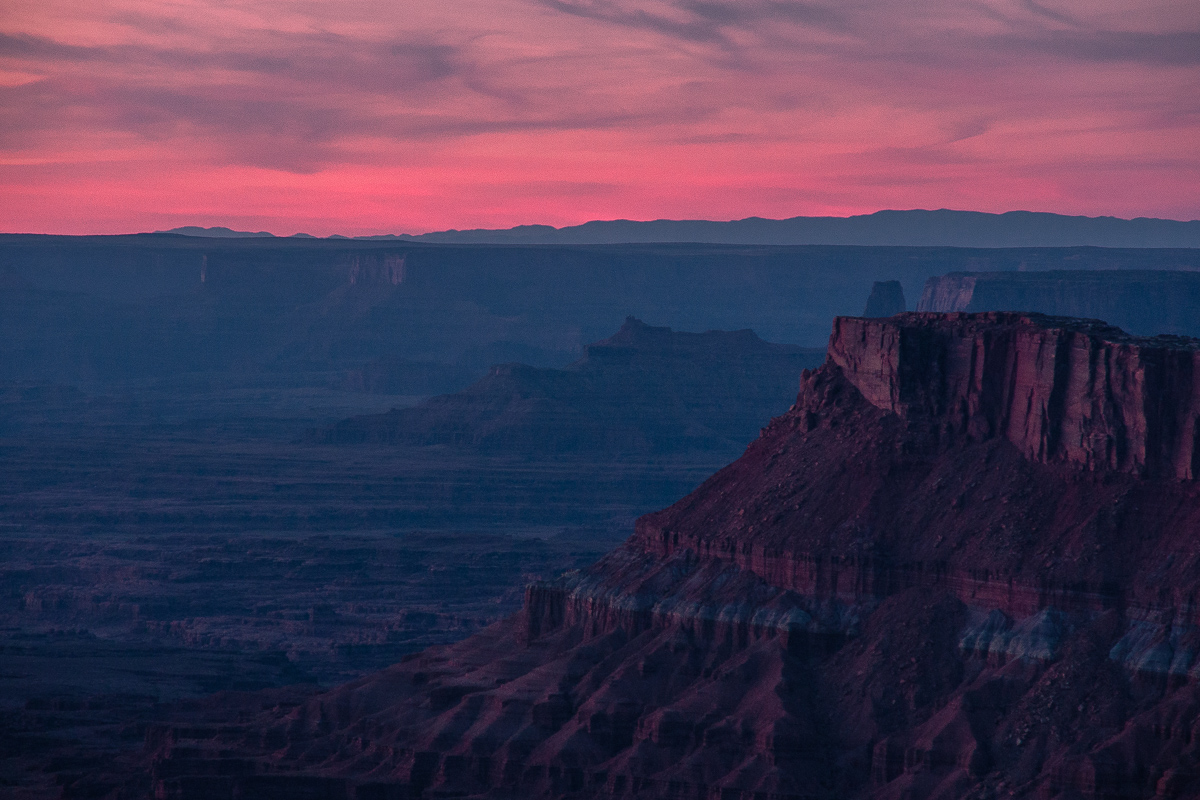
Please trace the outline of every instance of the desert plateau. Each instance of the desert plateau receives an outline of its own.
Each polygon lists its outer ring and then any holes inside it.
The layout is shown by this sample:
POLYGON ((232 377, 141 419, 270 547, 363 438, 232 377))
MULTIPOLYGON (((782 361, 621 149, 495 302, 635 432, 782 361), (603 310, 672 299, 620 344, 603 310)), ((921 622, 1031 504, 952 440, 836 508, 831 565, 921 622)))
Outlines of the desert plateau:
MULTIPOLYGON (((10 353, 0 429, 4 562, 3 781, 16 797, 207 798, 272 797, 750 797, 1187 796, 1191 784, 1192 593, 1197 341, 1184 337, 1193 251, 1027 251, 787 248, 743 256, 769 270, 841 276, 827 291, 865 316, 840 316, 797 278, 794 307, 831 318, 827 346, 815 349, 779 303, 779 281, 740 278, 715 301, 653 311, 666 322, 705 320, 697 333, 618 317, 608 335, 578 346, 583 329, 542 325, 556 313, 539 281, 480 294, 472 282, 424 280, 514 257, 509 249, 382 251, 374 244, 191 241, 177 235, 98 243, 110 277, 100 282, 75 265, 94 243, 20 238, 4 263, 25 301, 6 324, 40 353, 25 362, 10 353), (905 311, 905 280, 912 296, 1071 304, 1069 312, 1110 311, 1136 287, 1141 338, 1095 320, 1001 311, 905 311), (805 344, 771 344, 748 329, 714 330, 736 288, 747 317, 805 344), (418 306, 471 309, 435 331, 415 318, 401 340, 390 322, 418 306), (163 332, 148 340, 180 367, 166 370, 127 335, 132 324, 163 332), (298 252, 288 303, 274 299, 276 274, 298 252), (88 346, 50 350, 37 324, 88 346), (534 363, 481 364, 486 355, 526 354, 534 363), (1026 299, 1006 300, 993 286, 1037 287, 1026 299), (860 264, 848 274, 824 272, 830 259, 860 264), (1009 271, 966 272, 984 261, 1009 271), (222 338, 229 319, 246 334, 222 338)), ((620 269, 646 287, 679 269, 711 270, 726 249, 679 248, 672 268, 618 248, 581 250, 597 274, 620 269)), ((610 320, 625 302, 584 284, 572 317, 610 320)))

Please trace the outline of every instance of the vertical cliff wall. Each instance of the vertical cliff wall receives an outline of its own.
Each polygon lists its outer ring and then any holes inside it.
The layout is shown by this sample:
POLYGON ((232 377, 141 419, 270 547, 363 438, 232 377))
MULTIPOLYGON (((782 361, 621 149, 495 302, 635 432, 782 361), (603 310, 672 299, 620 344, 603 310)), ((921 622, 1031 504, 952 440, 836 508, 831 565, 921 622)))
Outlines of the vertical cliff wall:
POLYGON ((979 441, 998 436, 1013 442, 1028 459, 1182 479, 1194 478, 1200 465, 1196 436, 1200 405, 1200 355, 1197 342, 1173 337, 1138 340, 1100 322, 1003 313, 973 314, 909 314, 897 322, 843 317, 835 320, 828 356, 874 406, 935 428, 945 436, 979 441))
POLYGON ((888 317, 907 311, 907 305, 900 281, 875 281, 862 316, 871 318, 888 317))

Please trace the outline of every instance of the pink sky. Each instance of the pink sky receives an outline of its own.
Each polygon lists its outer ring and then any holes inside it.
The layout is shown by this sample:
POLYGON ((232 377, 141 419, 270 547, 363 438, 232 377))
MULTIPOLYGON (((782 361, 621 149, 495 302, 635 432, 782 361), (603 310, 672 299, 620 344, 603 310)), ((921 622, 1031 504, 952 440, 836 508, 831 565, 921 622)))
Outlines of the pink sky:
POLYGON ((1091 215, 1200 218, 1200 3, 1165 0, 989 1, 915 0, 453 0, 449 2, 224 0, 6 0, 0 23, 0 230, 60 233, 126 233, 192 224, 325 235, 580 223, 590 219, 733 218, 867 213, 886 208, 1022 209, 1091 215))

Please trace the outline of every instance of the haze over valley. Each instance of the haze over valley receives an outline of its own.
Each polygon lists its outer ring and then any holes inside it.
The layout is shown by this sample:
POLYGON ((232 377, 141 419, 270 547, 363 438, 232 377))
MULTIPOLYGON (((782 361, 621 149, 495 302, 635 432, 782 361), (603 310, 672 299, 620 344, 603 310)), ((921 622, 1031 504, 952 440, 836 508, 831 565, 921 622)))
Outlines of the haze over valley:
POLYGON ((835 314, 887 315, 919 303, 957 311, 996 301, 1085 315, 1115 314, 1139 333, 1192 333, 1198 302, 1190 288, 1200 256, 1187 249, 764 247, 721 245, 495 246, 263 238, 218 240, 175 236, 68 238, 9 236, 0 241, 4 339, 0 417, 3 481, 5 629, 4 779, 28 796, 185 791, 178 781, 152 784, 144 747, 151 733, 215 691, 284 691, 289 703, 381 669, 428 646, 455 643, 522 609, 527 584, 586 567, 625 540, 638 516, 672 504, 742 453, 764 426, 795 403, 802 373, 825 361, 824 341, 835 314))

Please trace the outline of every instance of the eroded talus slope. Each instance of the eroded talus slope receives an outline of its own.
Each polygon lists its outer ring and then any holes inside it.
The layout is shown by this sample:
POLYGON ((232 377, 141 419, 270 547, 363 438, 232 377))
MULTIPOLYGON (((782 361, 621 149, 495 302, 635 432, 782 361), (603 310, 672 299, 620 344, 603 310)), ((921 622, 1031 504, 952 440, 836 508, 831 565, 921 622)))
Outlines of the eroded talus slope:
POLYGON ((641 519, 631 540, 589 569, 529 588, 523 612, 458 645, 430 650, 380 673, 290 707, 232 716, 215 709, 151 737, 159 796, 194 797, 307 790, 360 798, 431 796, 784 798, 1167 797, 1200 796, 1200 667, 1195 595, 1200 569, 1200 488, 1187 473, 1188 443, 1163 432, 1187 423, 1194 395, 1184 377, 1197 345, 1189 340, 1136 340, 1096 323, 1018 315, 908 314, 885 320, 837 320, 826 365, 804 376, 796 406, 769 426, 744 455, 674 506, 641 519))

